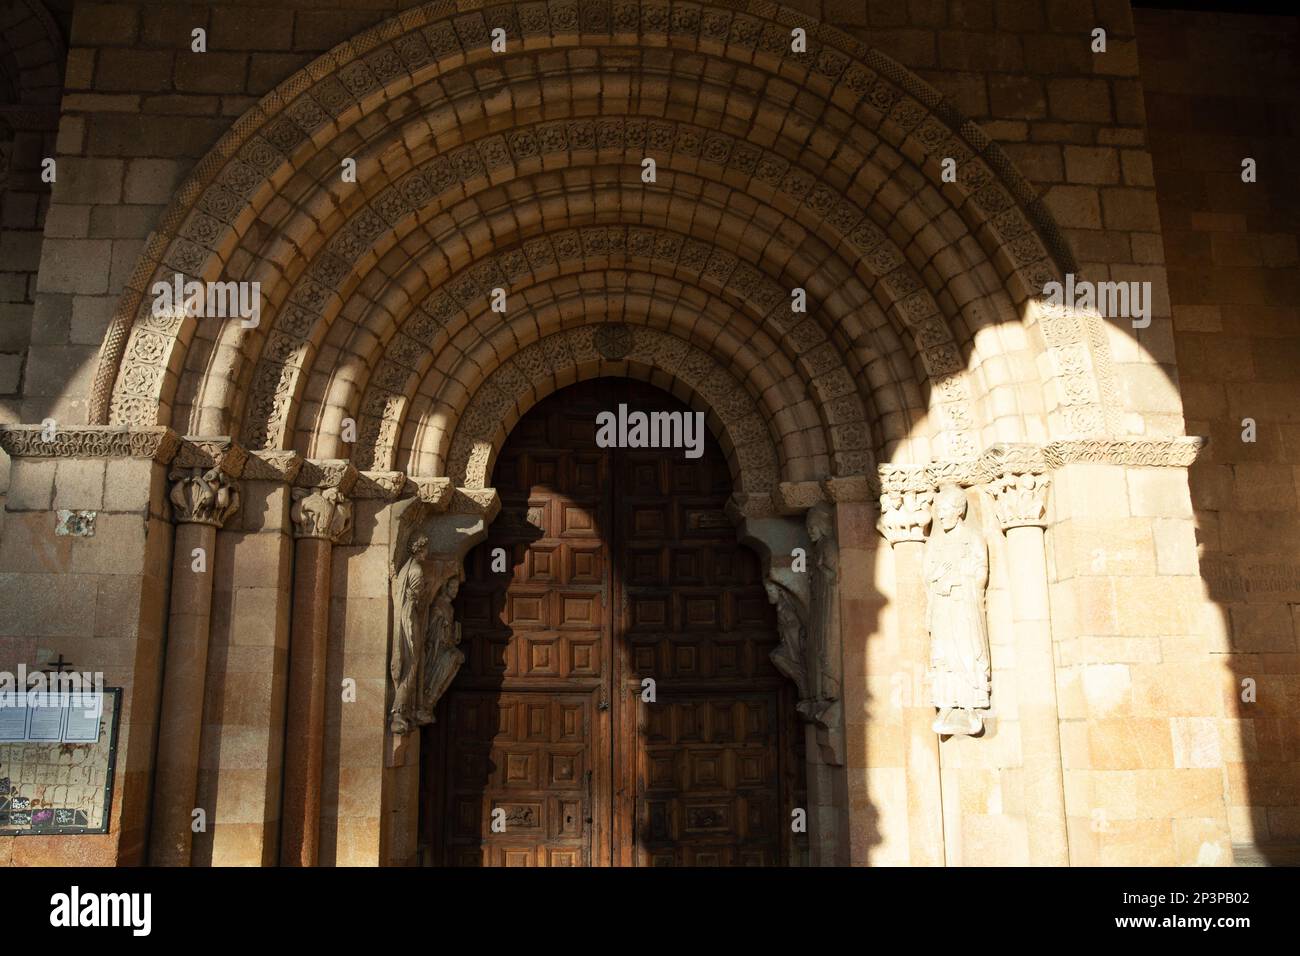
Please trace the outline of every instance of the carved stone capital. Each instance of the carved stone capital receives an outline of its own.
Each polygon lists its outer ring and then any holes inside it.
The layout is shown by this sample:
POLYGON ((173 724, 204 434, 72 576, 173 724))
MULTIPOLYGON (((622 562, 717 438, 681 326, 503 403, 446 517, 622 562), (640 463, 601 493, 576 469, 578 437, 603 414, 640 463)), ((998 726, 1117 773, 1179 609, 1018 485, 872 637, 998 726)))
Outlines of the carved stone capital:
POLYGON ((1007 472, 993 479, 985 487, 993 501, 995 512, 1004 531, 1016 527, 1046 527, 1047 494, 1051 477, 1045 473, 1026 472, 1016 473, 1007 472))
POLYGON ((320 488, 293 488, 293 503, 290 514, 294 527, 294 536, 298 539, 311 538, 328 540, 335 544, 343 543, 351 530, 353 503, 336 487, 320 488))
POLYGON ((236 484, 217 465, 208 468, 196 467, 171 471, 170 477, 173 482, 169 497, 173 507, 173 518, 178 523, 192 523, 205 524, 221 528, 227 519, 237 511, 240 503, 240 495, 236 484))
MULTIPOLYGON (((449 477, 421 477, 409 479, 415 488, 418 499, 430 506, 433 511, 438 512, 446 511, 451 505, 455 494, 455 490, 449 477)), ((487 500, 485 496, 480 495, 480 500, 487 500)))
POLYGON ((805 511, 814 505, 826 501, 826 494, 819 481, 801 481, 799 482, 780 482, 775 497, 778 509, 783 513, 792 514, 805 511))
POLYGON ((995 512, 1004 531, 1010 528, 1029 526, 1045 527, 1050 464, 1043 448, 1033 444, 996 444, 986 450, 980 459, 980 469, 984 477, 985 489, 993 500, 995 512))
POLYGON ((877 522, 877 529, 891 546, 906 542, 923 542, 932 521, 933 492, 929 490, 920 491, 914 490, 891 490, 880 493, 880 516, 877 522))

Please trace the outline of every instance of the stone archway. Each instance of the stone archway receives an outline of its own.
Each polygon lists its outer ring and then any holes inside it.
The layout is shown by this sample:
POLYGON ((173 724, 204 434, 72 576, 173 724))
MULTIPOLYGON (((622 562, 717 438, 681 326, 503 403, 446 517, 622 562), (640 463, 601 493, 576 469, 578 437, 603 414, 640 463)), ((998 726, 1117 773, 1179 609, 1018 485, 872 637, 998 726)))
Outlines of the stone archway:
MULTIPOLYGON (((397 421, 415 406, 399 386, 419 388, 419 380, 374 357, 375 341, 392 341, 391 320, 419 301, 422 276, 379 281, 416 227, 443 249, 422 268, 432 281, 445 264, 473 266, 470 300, 455 283, 446 309, 468 308, 502 266, 478 259, 489 220, 494 245, 506 212, 522 236, 583 225, 582 202, 526 210, 534 196, 607 191, 611 174, 645 154, 658 158, 664 178, 654 186, 618 187, 613 206, 673 224, 680 198, 719 211, 686 218, 688 240, 715 234, 723 258, 705 253, 705 273, 748 288, 763 275, 811 295, 810 319, 779 337, 785 348, 843 353, 851 373, 872 384, 861 399, 889 459, 972 458, 983 444, 987 398, 1038 376, 1027 356, 1006 352, 1012 382, 984 379, 979 364, 996 358, 983 344, 973 370, 962 359, 982 330, 1014 316, 1046 281, 1074 265, 1044 209, 994 144, 931 89, 896 64, 836 31, 779 8, 620 4, 579 12, 577 5, 480 7, 430 4, 360 36, 285 83, 246 115, 194 173, 148 245, 107 337, 92 401, 95 419, 126 424, 172 422, 190 434, 239 432, 254 447, 293 447, 312 455, 342 416, 364 421, 381 446, 416 423, 397 421), (273 283, 262 328, 196 331, 191 321, 140 316, 152 280, 173 274, 273 283), (509 94, 514 84, 549 102, 555 83, 528 67, 542 49, 567 58, 569 119, 537 126, 509 94), (701 104, 694 113, 703 123, 668 117, 658 92, 713 83, 704 62, 726 71, 740 115, 701 104), (329 154, 356 157, 361 180, 378 175, 387 188, 296 187, 329 154), (727 265, 756 225, 782 237, 758 262, 727 265), (356 123, 389 99, 387 128, 364 138, 356 123), (499 57, 486 44, 494 18, 518 44, 499 57), (310 384, 313 365, 343 388, 333 403, 310 384), (810 31, 809 53, 793 54, 784 38, 795 25, 810 31), (819 262, 801 258, 798 249, 819 235, 832 242, 819 262), (956 185, 937 177, 941 157, 958 161, 956 185), (464 123, 462 103, 475 103, 484 121, 464 123), (662 69, 643 51, 658 47, 669 55, 662 69), (299 197, 289 208, 272 201, 287 188, 299 197), (346 301, 352 333, 335 321, 346 301), (1002 282, 974 277, 985 263, 1002 282), (604 78, 631 74, 632 87, 604 78), (723 195, 745 198, 747 212, 723 195)), ((1056 415, 1070 434, 1100 433, 1114 416, 1105 343, 1085 322, 1068 323, 1030 342, 1073 386, 1048 385, 1042 409, 1024 408, 1025 416, 1056 415)), ((585 234, 572 236, 580 252, 600 254, 585 234)), ((1045 423, 1003 438, 1031 438, 1049 429, 1045 423)), ((527 247, 507 268, 527 262, 527 247)))
MULTIPOLYGON (((294 648, 305 648, 290 703, 321 698, 321 657, 341 668, 354 640, 388 656, 356 619, 382 605, 390 628, 401 599, 375 567, 395 578, 417 529, 431 539, 427 581, 436 593, 453 576, 500 506, 486 478, 508 429, 541 398, 566 384, 606 373, 649 379, 710 414, 737 481, 732 510, 744 539, 766 555, 765 574, 793 632, 820 628, 819 644, 838 647, 837 608, 876 626, 881 595, 872 593, 876 527, 898 554, 891 567, 903 590, 917 583, 929 501, 941 481, 988 491, 1017 554, 1029 562, 1044 549, 1046 474, 1085 462, 1185 463, 1192 443, 1125 437, 1103 324, 1097 316, 1043 306, 1035 297, 1076 263, 1041 203, 995 145, 933 89, 882 55, 796 14, 763 3, 546 5, 428 4, 365 33, 298 73, 248 112, 192 174, 147 245, 106 337, 92 395, 93 421, 133 429, 164 426, 195 437, 186 465, 294 493, 292 567, 304 595, 326 588, 334 612, 295 617, 294 648), (175 276, 263 284, 262 322, 252 329, 151 312, 151 284, 175 276), (839 597, 797 576, 795 550, 809 554, 835 547, 856 593, 839 597), (487 31, 500 23, 512 42, 504 55, 488 49, 487 31), (809 53, 789 51, 793 27, 809 30, 809 53), (356 184, 334 175, 343 159, 356 160, 356 184), (644 158, 656 160, 656 181, 641 181, 644 158), (955 160, 957 182, 941 177, 944 159, 955 160)), ((852 762, 865 790, 867 652, 841 647, 842 707, 817 730, 826 768, 852 762)), ((401 738, 375 742, 378 719, 355 732, 384 753, 384 860, 409 860, 400 823, 409 803, 412 756, 401 738)), ((1034 839, 1047 847, 1062 829, 1056 703, 1027 692, 1024 704, 1042 716, 1030 778, 1057 792, 1034 839)), ((900 747, 930 789, 911 825, 914 843, 932 853, 939 756, 914 706, 900 747)), ((823 805, 832 816, 864 801, 827 774, 823 805)), ((1039 625, 1026 657, 1049 687, 1051 647, 1039 625)), ((285 819, 288 833, 311 837, 321 810, 304 804, 285 819)), ((304 779, 320 773, 319 751, 290 767, 304 779)), ((924 644, 909 632, 899 657, 920 661, 924 644)), ((291 732, 310 742, 319 711, 309 713, 291 732)), ((826 843, 844 846, 843 831, 824 825, 826 843)), ((835 557, 820 552, 817 566, 833 577, 835 557)), ((1049 588, 1034 564, 1036 597, 1049 588)))

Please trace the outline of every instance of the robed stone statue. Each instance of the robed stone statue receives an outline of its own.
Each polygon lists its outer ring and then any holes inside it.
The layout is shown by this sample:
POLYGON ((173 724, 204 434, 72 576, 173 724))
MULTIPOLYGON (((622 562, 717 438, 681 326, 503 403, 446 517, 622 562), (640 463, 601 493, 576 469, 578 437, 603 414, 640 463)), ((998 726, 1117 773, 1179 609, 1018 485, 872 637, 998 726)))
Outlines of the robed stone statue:
POLYGON ((428 538, 418 534, 409 544, 408 555, 397 576, 396 597, 398 604, 390 664, 390 675, 393 687, 393 702, 390 714, 390 728, 394 734, 406 734, 416 722, 422 653, 428 622, 428 601, 424 564, 428 551, 428 538))
POLYGON ((924 550, 924 574, 927 597, 927 627, 930 634, 930 679, 933 705, 940 710, 932 728, 940 735, 977 734, 983 729, 983 715, 978 712, 990 706, 991 665, 983 599, 988 580, 988 551, 982 533, 967 520, 967 497, 959 486, 947 485, 940 489, 935 502, 935 520, 924 550))
POLYGON ((440 590, 429 611, 428 626, 422 657, 422 679, 417 710, 417 724, 434 723, 434 709, 466 658, 458 646, 461 640, 460 627, 453 619, 453 601, 459 589, 459 577, 450 577, 440 590))

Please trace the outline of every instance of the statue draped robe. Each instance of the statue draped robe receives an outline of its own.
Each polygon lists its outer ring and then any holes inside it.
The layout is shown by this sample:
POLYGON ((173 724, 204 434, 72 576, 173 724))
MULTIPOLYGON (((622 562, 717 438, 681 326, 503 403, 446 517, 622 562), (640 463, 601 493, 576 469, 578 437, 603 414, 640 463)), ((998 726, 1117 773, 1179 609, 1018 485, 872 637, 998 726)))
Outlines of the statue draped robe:
POLYGON ((990 706, 990 655, 983 603, 988 577, 987 547, 981 534, 963 519, 949 532, 936 527, 927 540, 924 553, 924 572, 927 594, 927 626, 931 636, 930 669, 933 706, 940 708, 986 708, 990 706))

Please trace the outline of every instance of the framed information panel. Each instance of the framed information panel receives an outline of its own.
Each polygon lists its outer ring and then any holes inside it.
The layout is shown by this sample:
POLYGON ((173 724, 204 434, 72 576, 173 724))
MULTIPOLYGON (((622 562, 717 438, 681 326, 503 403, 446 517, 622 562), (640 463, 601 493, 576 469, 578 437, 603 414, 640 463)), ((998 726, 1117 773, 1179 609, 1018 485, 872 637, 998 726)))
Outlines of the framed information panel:
POLYGON ((88 703, 84 699, 62 704, 53 702, 34 707, 15 705, 11 699, 0 711, 0 836, 93 834, 108 832, 122 688, 105 688, 88 703))

